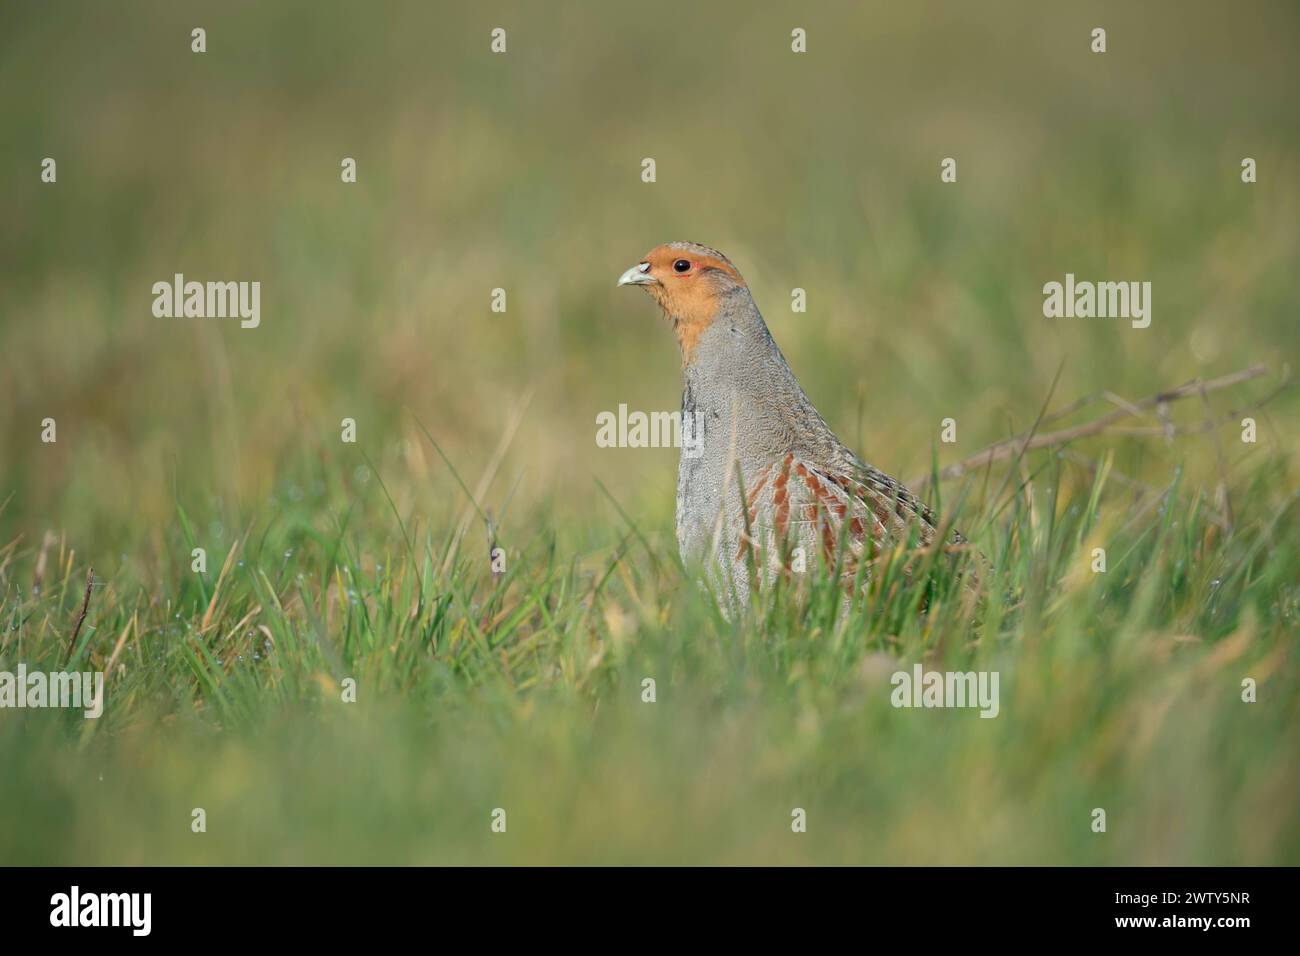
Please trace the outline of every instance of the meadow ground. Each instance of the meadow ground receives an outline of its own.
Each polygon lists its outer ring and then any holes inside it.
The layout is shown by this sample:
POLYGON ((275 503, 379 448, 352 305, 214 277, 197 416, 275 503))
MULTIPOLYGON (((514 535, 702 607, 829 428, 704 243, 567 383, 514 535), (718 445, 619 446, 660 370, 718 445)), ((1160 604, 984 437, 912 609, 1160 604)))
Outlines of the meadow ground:
POLYGON ((0 861, 7 864, 216 863, 851 863, 1300 864, 1300 521, 1296 456, 1300 389, 1275 390, 1300 343, 1296 12, 1287 5, 1098 4, 1095 11, 824 5, 812 11, 667 3, 653 19, 637 6, 507 4, 488 12, 394 3, 382 19, 365 7, 140 4, 9 9, 0 42, 5 212, 0 222, 0 668, 105 670, 105 713, 0 709, 0 861), (600 411, 678 407, 678 356, 648 300, 613 281, 655 243, 679 237, 723 248, 745 274, 776 338, 823 416, 864 458, 907 479, 930 475, 1085 395, 1100 399, 1044 426, 1064 428, 1167 387, 1265 365, 1258 379, 1147 411, 1117 429, 928 486, 925 494, 992 559, 997 583, 974 605, 945 568, 909 581, 888 567, 846 616, 824 582, 774 591, 745 619, 725 621, 678 562, 673 531, 676 450, 596 447, 600 411), (1044 318, 1042 285, 1065 276, 1153 282, 1152 324, 1044 318), (1000 673, 1000 714, 892 708, 890 674, 914 665, 1000 673), (175 275, 262 282, 261 324, 153 317, 151 287, 175 275), (95 584, 75 647, 70 646, 92 566, 95 584), (1106 25, 1109 52, 1089 53, 1088 32, 1106 25), (489 53, 489 30, 505 25, 509 52, 489 53), (808 54, 790 53, 791 27, 808 29, 808 54), (490 568, 488 515, 506 567, 490 568), (207 53, 190 53, 193 26, 207 28, 207 53), (341 158, 357 159, 357 183, 340 182, 341 158), (958 182, 939 182, 946 156, 958 158, 958 182), (1241 182, 1241 158, 1258 160, 1258 182, 1241 182), (39 181, 45 156, 57 158, 57 183, 39 181), (642 158, 656 158, 657 182, 641 182, 642 158))

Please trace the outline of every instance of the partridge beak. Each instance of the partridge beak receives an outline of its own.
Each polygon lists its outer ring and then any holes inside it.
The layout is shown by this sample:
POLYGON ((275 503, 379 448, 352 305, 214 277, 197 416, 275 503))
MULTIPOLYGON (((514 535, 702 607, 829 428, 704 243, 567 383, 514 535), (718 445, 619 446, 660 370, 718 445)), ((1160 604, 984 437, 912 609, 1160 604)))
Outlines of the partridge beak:
POLYGON ((622 273, 618 281, 617 286, 632 285, 644 285, 656 283, 656 279, 649 275, 650 263, 642 262, 622 273))

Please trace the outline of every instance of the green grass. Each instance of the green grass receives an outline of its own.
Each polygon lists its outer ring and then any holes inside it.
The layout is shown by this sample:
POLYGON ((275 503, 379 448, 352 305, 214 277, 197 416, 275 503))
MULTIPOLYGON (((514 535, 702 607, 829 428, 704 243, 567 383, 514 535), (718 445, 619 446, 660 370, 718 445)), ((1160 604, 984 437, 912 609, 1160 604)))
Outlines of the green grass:
POLYGON ((1294 122, 1299 22, 1292 4, 1102 4, 1083 12, 1025 2, 999 7, 744 4, 591 5, 499 4, 489 14, 461 5, 220 5, 195 11, 160 1, 119 9, 89 2, 56 19, 19 4, 0 31, 0 176, 8 186, 0 228, 0 670, 62 667, 92 566, 96 581, 71 664, 109 671, 102 719, 56 710, 0 711, 0 863, 1300 863, 1300 501, 1300 388, 1247 412, 1300 355, 1300 130, 1294 122), (676 452, 596 447, 597 412, 677 407, 681 382, 670 335, 644 298, 612 283, 651 246, 673 238, 708 242, 736 261, 791 365, 832 427, 866 460, 907 480, 959 460, 1087 394, 1129 399, 1262 363, 1270 376, 1170 406, 1173 421, 1225 420, 1204 434, 1094 436, 924 492, 992 561, 979 602, 935 556, 910 580, 888 562, 849 609, 817 573, 767 593, 747 617, 727 621, 679 563, 672 529, 676 452), (195 279, 262 280, 262 326, 152 317, 150 286, 180 271, 195 279), (1041 287, 1070 271, 1085 279, 1152 281, 1153 324, 1043 319, 1041 287), (889 675, 915 664, 1000 673, 1001 714, 892 708, 889 675), (509 28, 509 54, 488 54, 489 29, 509 28), (196 17, 208 28, 209 53, 188 52, 196 17), (789 53, 791 26, 808 28, 809 54, 789 53), (1108 27, 1109 53, 1087 52, 1095 23, 1108 27), (42 157, 58 158, 58 185, 38 181, 42 157), (1259 160, 1259 183, 1240 183, 1241 157, 1259 160), (958 183, 938 182, 944 156, 959 159, 958 183), (1260 440, 1243 444, 1237 420, 1255 416, 1260 440), (357 184, 339 182, 341 157, 358 159, 357 184), (505 574, 491 573, 489 540, 506 550, 505 574), (937 442, 944 418, 958 420, 958 442, 937 442), (639 181, 644 156, 657 158, 658 182, 639 181), (342 418, 357 420, 357 444, 339 441, 342 418), (793 287, 807 289, 808 312, 789 311, 793 287), (508 290, 508 312, 489 311, 495 287, 508 290), (807 833, 790 832, 794 807, 808 811, 807 833), (39 441, 44 418, 57 419, 58 442, 39 441), (1242 702, 1242 679, 1257 680, 1258 702, 1242 702))
MULTIPOLYGON (((1024 485, 985 509, 992 521, 979 541, 997 567, 978 603, 943 565, 905 579, 897 562, 882 568, 846 615, 825 574, 767 592, 748 617, 727 623, 664 547, 623 523, 611 502, 599 508, 615 544, 565 554, 549 530, 501 536, 508 570, 494 579, 479 527, 462 539, 412 518, 403 531, 376 480, 348 499, 286 502, 249 517, 224 561, 147 584, 126 566, 94 588, 89 627, 69 666, 100 669, 121 642, 101 720, 52 711, 11 711, 0 726, 4 807, 27 824, 4 837, 4 858, 12 863, 459 862, 1294 863, 1300 839, 1292 796, 1300 750, 1294 640, 1300 605, 1295 497, 1276 508, 1244 506, 1229 534, 1207 519, 1207 502, 1172 485, 1140 512, 1113 507, 1105 478, 1073 485, 1060 458, 1044 454, 1024 485), (889 675, 920 660, 930 668, 999 671, 1002 713, 988 721, 969 711, 898 710, 889 705, 889 675), (809 812, 808 834, 790 833, 792 808, 809 812), (1091 547, 1106 545, 1107 572, 1091 572, 1091 547), (1259 703, 1241 702, 1242 678, 1259 681, 1259 703), (1107 809, 1108 833, 1090 832, 1092 808, 1107 809), (208 833, 190 833, 192 808, 207 811, 208 833), (507 834, 489 832, 494 808, 507 810, 507 834), (357 680, 356 703, 342 702, 345 677, 357 680), (656 680, 656 701, 642 702, 644 678, 656 680)), ((82 599, 82 560, 60 543, 49 548, 49 578, 36 597, 21 592, 32 549, 5 549, 4 660, 57 670, 82 599)), ((186 553, 195 520, 180 508, 168 545, 186 553)), ((327 474, 350 471, 343 451, 322 465, 327 474)), ((1247 500, 1270 498, 1265 476, 1247 500)))

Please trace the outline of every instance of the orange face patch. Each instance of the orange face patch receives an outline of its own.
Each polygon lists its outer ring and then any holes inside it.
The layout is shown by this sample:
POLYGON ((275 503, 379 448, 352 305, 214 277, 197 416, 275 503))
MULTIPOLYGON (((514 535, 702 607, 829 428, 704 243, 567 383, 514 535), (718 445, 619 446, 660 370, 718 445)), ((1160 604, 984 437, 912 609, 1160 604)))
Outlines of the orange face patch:
POLYGON ((719 306, 718 292, 720 276, 730 283, 743 285, 744 281, 736 269, 726 260, 699 247, 675 244, 658 246, 642 260, 651 264, 648 274, 658 281, 646 287, 672 322, 679 342, 684 364, 688 364, 701 335, 716 318, 719 306))

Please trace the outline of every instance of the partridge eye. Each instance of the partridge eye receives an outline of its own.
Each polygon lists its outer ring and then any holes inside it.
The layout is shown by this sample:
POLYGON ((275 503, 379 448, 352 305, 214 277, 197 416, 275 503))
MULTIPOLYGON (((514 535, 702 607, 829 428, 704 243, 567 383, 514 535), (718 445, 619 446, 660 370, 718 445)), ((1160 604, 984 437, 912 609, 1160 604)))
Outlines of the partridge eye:
POLYGON ((678 273, 684 273, 690 270, 691 265, 689 261, 684 259, 678 259, 673 264, 674 271, 678 273))

